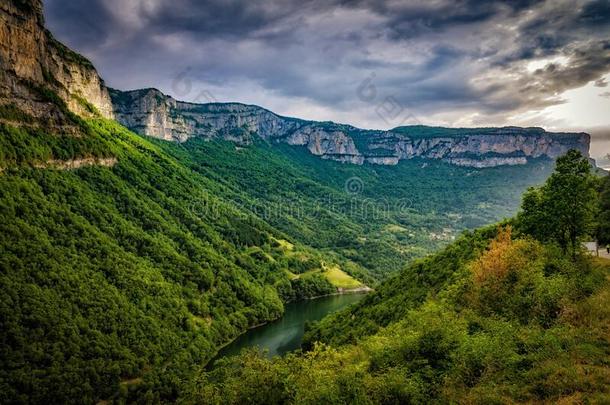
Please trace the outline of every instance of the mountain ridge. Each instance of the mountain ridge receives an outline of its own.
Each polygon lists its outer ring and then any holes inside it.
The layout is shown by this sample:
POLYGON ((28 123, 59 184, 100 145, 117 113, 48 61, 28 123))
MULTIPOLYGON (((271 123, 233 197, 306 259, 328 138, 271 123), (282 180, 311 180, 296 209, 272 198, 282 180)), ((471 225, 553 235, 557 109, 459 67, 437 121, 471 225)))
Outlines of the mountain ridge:
POLYGON ((524 165, 532 158, 545 157, 554 159, 571 149, 576 149, 585 155, 589 155, 590 136, 585 133, 553 133, 537 127, 523 128, 513 126, 484 128, 451 128, 420 126, 405 126, 387 130, 361 129, 350 125, 331 122, 321 122, 282 116, 260 106, 232 102, 201 104, 179 101, 157 89, 150 88, 125 92, 114 89, 110 90, 116 119, 122 124, 140 134, 170 141, 183 142, 193 137, 228 140, 243 145, 251 143, 253 136, 258 136, 267 141, 305 147, 313 154, 322 158, 360 165, 365 164, 396 165, 401 160, 417 157, 442 160, 455 165, 482 168, 503 165, 524 165))
POLYGON ((0 6, 0 19, 3 23, 0 33, 0 58, 3 73, 0 79, 0 104, 14 104, 20 110, 34 117, 55 116, 55 127, 70 126, 69 112, 82 116, 100 116, 113 119, 139 134, 172 141, 183 142, 192 137, 229 140, 240 145, 250 144, 254 136, 276 143, 286 143, 293 146, 305 147, 309 152, 321 158, 359 165, 365 164, 396 165, 399 161, 416 157, 441 160, 455 165, 479 168, 525 164, 532 158, 545 157, 553 159, 574 148, 589 156, 590 136, 584 133, 555 134, 536 128, 445 128, 416 126, 395 128, 388 131, 356 128, 350 125, 331 122, 320 122, 282 116, 259 106, 240 103, 213 103, 201 104, 179 101, 155 89, 123 91, 108 88, 90 61, 60 43, 45 29, 41 0, 29 0, 24 2, 3 2, 0 6), (48 111, 47 93, 39 87, 50 87, 66 104, 65 111, 48 111))

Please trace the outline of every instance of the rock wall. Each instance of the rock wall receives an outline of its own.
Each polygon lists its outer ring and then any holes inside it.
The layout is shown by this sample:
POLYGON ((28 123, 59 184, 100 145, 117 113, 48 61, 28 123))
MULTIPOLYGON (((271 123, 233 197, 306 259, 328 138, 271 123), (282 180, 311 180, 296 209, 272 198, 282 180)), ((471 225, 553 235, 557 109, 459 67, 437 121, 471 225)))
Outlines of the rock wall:
MULTIPOLYGON (((0 6, 0 104, 15 104, 17 108, 35 117, 43 117, 45 121, 62 125, 67 121, 61 119, 65 113, 56 102, 49 102, 49 88, 61 98, 71 111, 84 116, 99 114, 107 118, 116 118, 120 123, 141 134, 167 140, 183 142, 192 137, 201 137, 205 139, 223 139, 244 145, 251 143, 255 136, 270 142, 281 142, 304 147, 311 153, 322 158, 359 165, 363 164, 396 165, 401 160, 414 158, 439 159, 452 164, 484 168, 502 165, 526 164, 529 159, 544 157, 553 159, 571 149, 577 149, 589 156, 589 136, 583 133, 561 134, 548 133, 539 128, 496 128, 456 129, 420 127, 406 127, 385 131, 367 131, 345 125, 328 122, 315 122, 283 117, 260 107, 235 103, 192 104, 175 100, 154 89, 148 89, 125 92, 107 89, 93 66, 88 60, 56 41, 44 27, 42 0, 2 0, 0 6)), ((66 133, 70 132, 64 124, 61 129, 66 133)), ((11 117, 0 117, 5 121, 11 117)))
POLYGON ((183 142, 192 137, 202 137, 206 139, 226 139, 243 145, 250 143, 255 135, 270 142, 281 142, 306 148, 311 153, 322 158, 359 165, 363 164, 396 165, 400 160, 418 158, 442 160, 451 164, 481 168, 508 165, 526 164, 529 159, 545 157, 553 159, 572 149, 580 150, 585 156, 589 155, 589 135, 582 133, 549 133, 540 128, 520 128, 516 127, 456 129, 423 127, 419 126, 397 128, 389 131, 371 131, 329 122, 316 122, 283 117, 256 106, 232 103, 194 104, 177 101, 154 89, 125 92, 112 90, 111 94, 114 105, 114 115, 119 122, 138 133, 162 139, 183 142))
POLYGON ((303 124, 300 120, 293 120, 281 117, 260 107, 234 103, 195 104, 177 101, 155 89, 146 89, 126 92, 111 89, 111 95, 114 106, 114 115, 119 122, 138 133, 162 139, 182 142, 191 137, 202 137, 208 139, 219 138, 233 141, 242 144, 249 144, 252 135, 257 134, 268 139, 274 138, 295 130, 303 124))
POLYGON ((39 87, 52 90, 64 100, 70 110, 81 115, 93 115, 95 111, 107 118, 113 118, 113 107, 107 90, 92 64, 83 57, 72 51, 54 39, 44 27, 44 20, 42 10, 42 0, 2 0, 0 4, 0 104, 15 104, 22 110, 35 117, 46 117, 53 114, 61 114, 57 111, 49 111, 50 107, 34 88, 39 87))

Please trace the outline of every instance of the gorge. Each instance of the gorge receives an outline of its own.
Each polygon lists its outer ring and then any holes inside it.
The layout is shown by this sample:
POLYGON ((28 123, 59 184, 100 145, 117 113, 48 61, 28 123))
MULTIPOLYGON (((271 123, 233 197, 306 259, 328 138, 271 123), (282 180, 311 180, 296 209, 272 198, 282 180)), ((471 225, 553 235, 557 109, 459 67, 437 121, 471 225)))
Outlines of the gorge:
MULTIPOLYGON (((261 107, 233 102, 197 104, 180 101, 155 89, 124 91, 109 88, 90 61, 57 41, 45 27, 42 0, 0 0, 0 402, 25 404, 192 403, 230 404, 409 403, 604 402, 608 397, 610 264, 579 251, 579 242, 593 236, 610 244, 610 181, 588 161, 590 137, 585 133, 552 133, 536 127, 445 128, 419 125, 382 130, 362 129, 350 125, 285 117, 261 107), (265 356, 255 348, 260 345, 270 350, 265 356)), ((140 17, 162 1, 128 9, 140 17)), ((191 13, 187 3, 175 2, 168 9, 191 13)))

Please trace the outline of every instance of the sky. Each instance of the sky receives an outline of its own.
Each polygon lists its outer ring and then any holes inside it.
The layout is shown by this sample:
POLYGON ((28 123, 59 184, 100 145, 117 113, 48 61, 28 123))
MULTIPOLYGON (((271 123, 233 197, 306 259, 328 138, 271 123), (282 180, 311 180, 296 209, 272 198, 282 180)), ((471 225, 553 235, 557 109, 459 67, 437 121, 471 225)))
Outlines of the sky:
POLYGON ((592 134, 592 157, 610 154, 610 1, 538 1, 518 0, 494 1, 448 0, 409 1, 333 0, 70 0, 44 0, 47 26, 59 40, 91 59, 108 85, 123 90, 154 87, 180 100, 198 102, 233 101, 259 105, 286 116, 346 123, 365 128, 388 129, 402 125, 419 124, 458 127, 481 126, 541 126, 548 130, 586 131, 592 134))

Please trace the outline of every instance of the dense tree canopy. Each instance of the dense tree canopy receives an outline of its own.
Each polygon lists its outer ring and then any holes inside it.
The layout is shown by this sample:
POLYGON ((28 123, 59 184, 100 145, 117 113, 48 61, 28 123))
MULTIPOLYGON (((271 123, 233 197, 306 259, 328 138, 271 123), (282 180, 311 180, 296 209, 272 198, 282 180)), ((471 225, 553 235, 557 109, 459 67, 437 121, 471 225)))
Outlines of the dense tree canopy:
POLYGON ((582 237, 593 235, 598 205, 598 195, 596 191, 596 180, 592 173, 591 165, 585 157, 575 150, 571 150, 565 155, 557 159, 555 171, 543 186, 537 189, 531 189, 524 195, 522 209, 519 215, 519 225, 524 232, 542 241, 554 241, 565 251, 570 251, 574 256, 579 248, 582 237))
POLYGON ((610 343, 607 327, 610 323, 610 260, 592 257, 582 253, 571 244, 570 237, 584 235, 588 230, 565 227, 562 235, 551 226, 533 237, 540 220, 530 206, 532 198, 537 203, 547 193, 559 198, 556 193, 568 184, 585 193, 576 205, 568 201, 548 205, 564 216, 560 219, 589 227, 592 195, 588 194, 591 180, 582 158, 571 153, 559 162, 554 176, 540 189, 531 191, 524 200, 522 214, 516 223, 519 229, 514 232, 510 222, 468 233, 439 253, 408 266, 356 305, 326 318, 310 329, 306 337, 308 351, 269 360, 254 350, 226 360, 216 369, 203 375, 185 398, 186 402, 204 400, 209 403, 292 403, 296 404, 345 403, 375 404, 380 403, 604 403, 610 401, 610 378, 608 358, 610 343), (573 216, 567 215, 565 204, 576 210, 590 210, 573 216), (566 238, 561 248, 560 237, 566 238))
POLYGON ((603 246, 610 245, 610 176, 606 176, 601 179, 599 189, 600 190, 599 207, 599 215, 597 219, 597 236, 598 240, 603 246))

